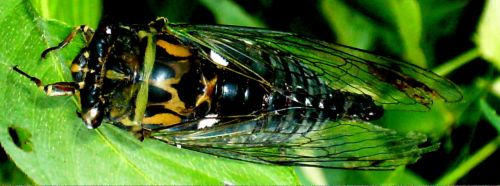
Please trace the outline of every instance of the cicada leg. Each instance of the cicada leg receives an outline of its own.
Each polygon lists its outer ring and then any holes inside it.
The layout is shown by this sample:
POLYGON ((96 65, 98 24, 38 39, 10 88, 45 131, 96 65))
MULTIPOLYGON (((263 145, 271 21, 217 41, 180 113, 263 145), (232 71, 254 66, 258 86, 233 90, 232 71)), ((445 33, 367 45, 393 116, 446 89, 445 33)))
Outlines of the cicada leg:
POLYGON ((44 86, 40 79, 37 78, 29 75, 21 70, 15 66, 14 65, 13 70, 24 76, 28 78, 37 85, 40 89, 44 91, 46 95, 51 96, 70 96, 74 94, 77 89, 78 85, 76 83, 72 82, 59 82, 52 84, 46 85, 44 86))
POLYGON ((84 37, 86 45, 87 44, 88 44, 92 38, 94 32, 91 28, 86 25, 82 25, 75 27, 71 33, 60 43, 57 46, 51 47, 43 51, 41 55, 41 56, 44 60, 46 56, 49 52, 63 48, 72 41, 76 34, 81 32, 84 37))

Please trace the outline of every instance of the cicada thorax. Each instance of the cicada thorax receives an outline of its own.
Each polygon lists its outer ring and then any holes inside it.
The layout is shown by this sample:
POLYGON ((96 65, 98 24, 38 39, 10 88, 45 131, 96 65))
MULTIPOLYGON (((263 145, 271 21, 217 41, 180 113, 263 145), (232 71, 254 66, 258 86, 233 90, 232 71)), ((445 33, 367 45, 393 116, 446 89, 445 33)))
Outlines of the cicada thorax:
POLYGON ((180 45, 175 39, 167 35, 157 35, 156 40, 154 44, 156 48, 154 65, 148 83, 148 101, 144 118, 142 122, 145 127, 152 128, 169 126, 195 119, 209 107, 211 100, 211 94, 217 77, 204 74, 202 70, 202 65, 199 60, 193 54, 187 46, 180 45))
POLYGON ((154 67, 149 80, 148 101, 144 118, 142 124, 147 129, 163 128, 183 123, 198 123, 204 119, 209 118, 218 118, 217 121, 224 122, 224 118, 232 118, 248 116, 253 113, 262 112, 263 99, 268 92, 257 82, 251 80, 241 75, 219 67, 201 54, 201 50, 192 50, 189 45, 183 45, 176 40, 176 38, 166 34, 158 34, 155 43, 156 50, 154 67))

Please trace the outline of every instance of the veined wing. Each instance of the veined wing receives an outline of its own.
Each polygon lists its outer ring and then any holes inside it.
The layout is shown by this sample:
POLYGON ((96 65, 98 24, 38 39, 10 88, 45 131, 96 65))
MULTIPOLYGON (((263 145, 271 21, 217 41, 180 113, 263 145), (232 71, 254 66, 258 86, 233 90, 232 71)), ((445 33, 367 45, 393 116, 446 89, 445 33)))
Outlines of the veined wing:
MULTIPOLYGON (((409 63, 399 61, 372 54, 366 51, 321 41, 290 33, 243 27, 223 26, 183 25, 171 25, 167 26, 173 34, 182 40, 188 41, 192 46, 208 48, 214 51, 239 68, 233 70, 245 74, 267 86, 274 87, 273 83, 266 80, 261 74, 252 71, 254 64, 265 64, 267 68, 272 68, 269 58, 280 58, 286 61, 298 61, 312 71, 333 89, 369 95, 379 104, 383 104, 386 109, 413 110, 427 110, 436 97, 447 102, 455 102, 462 99, 462 94, 454 83, 429 71, 409 63)), ((204 53, 205 57, 209 59, 208 54, 204 53)))
POLYGON ((184 148, 228 158, 260 163, 267 163, 283 165, 291 165, 351 169, 391 169, 414 162, 423 154, 438 149, 438 144, 427 146, 422 145, 426 140, 426 136, 415 133, 410 133, 404 136, 398 134, 394 131, 365 122, 355 121, 318 121, 314 124, 303 125, 299 123, 287 122, 277 122, 287 117, 269 114, 247 120, 235 122, 203 129, 186 130, 190 125, 182 125, 153 133, 153 137, 174 145, 179 145, 184 148))

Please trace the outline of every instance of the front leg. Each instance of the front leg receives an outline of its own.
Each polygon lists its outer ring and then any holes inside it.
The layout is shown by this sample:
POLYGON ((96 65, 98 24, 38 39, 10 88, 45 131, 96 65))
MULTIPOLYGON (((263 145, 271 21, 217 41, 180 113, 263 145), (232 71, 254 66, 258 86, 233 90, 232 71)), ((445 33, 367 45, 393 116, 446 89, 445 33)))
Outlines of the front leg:
POLYGON ((44 91, 46 95, 51 96, 69 96, 74 95, 78 87, 77 83, 71 82, 59 82, 47 85, 44 86, 40 79, 37 78, 29 75, 21 70, 15 66, 14 65, 13 70, 24 76, 28 78, 37 85, 40 89, 44 91))
POLYGON ((77 33, 82 33, 82 34, 84 37, 86 45, 88 45, 93 36, 94 32, 93 30, 86 25, 82 25, 75 27, 71 33, 61 42, 56 46, 52 47, 49 48, 43 51, 41 55, 42 58, 45 59, 47 54, 52 51, 57 50, 63 48, 73 40, 77 33))

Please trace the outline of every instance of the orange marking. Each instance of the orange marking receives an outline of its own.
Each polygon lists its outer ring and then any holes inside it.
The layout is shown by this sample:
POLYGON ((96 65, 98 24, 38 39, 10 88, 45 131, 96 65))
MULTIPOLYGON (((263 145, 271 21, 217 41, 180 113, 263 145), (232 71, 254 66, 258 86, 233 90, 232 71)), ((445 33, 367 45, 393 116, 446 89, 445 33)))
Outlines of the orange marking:
POLYGON ((203 75, 202 79, 204 86, 205 86, 203 94, 199 96, 196 102, 195 106, 200 106, 203 102, 207 102, 210 108, 211 104, 212 98, 215 88, 217 81, 217 76, 210 80, 207 80, 203 75))
POLYGON ((190 64, 186 62, 190 60, 182 60, 170 65, 170 66, 175 72, 175 77, 163 80, 157 81, 149 79, 149 84, 153 85, 171 94, 172 98, 166 102, 158 104, 149 104, 152 105, 163 105, 165 108, 175 112, 180 115, 186 116, 192 112, 191 109, 187 108, 185 103, 180 99, 178 91, 172 86, 179 83, 183 75, 187 73, 190 69, 190 64))
POLYGON ((168 42, 164 40, 158 40, 156 44, 165 50, 168 54, 178 57, 188 57, 192 55, 188 48, 185 47, 180 45, 176 45, 168 42))
POLYGON ((76 73, 81 71, 82 70, 80 66, 77 64, 72 64, 71 67, 71 72, 76 73))
POLYGON ((163 113, 161 114, 157 114, 153 116, 143 118, 143 124, 156 124, 160 125, 169 126, 180 123, 181 122, 181 118, 172 114, 168 113, 163 113))

